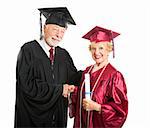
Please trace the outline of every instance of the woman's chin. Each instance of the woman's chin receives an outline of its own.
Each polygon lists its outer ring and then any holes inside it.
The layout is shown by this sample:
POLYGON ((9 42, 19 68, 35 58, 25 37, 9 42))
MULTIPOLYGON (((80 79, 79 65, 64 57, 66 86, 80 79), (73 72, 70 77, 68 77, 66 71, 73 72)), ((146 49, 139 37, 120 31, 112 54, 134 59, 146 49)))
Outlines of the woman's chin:
POLYGON ((100 59, 95 59, 96 64, 97 63, 101 63, 103 61, 100 59))

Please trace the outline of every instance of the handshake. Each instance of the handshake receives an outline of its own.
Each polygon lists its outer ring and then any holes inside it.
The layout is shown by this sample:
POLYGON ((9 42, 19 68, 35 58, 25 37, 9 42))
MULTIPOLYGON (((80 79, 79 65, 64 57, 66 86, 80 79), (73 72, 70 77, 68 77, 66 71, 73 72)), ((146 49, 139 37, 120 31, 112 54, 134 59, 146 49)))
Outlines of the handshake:
POLYGON ((63 87, 63 92, 62 94, 66 99, 70 93, 73 92, 74 92, 75 86, 73 85, 64 84, 63 87))

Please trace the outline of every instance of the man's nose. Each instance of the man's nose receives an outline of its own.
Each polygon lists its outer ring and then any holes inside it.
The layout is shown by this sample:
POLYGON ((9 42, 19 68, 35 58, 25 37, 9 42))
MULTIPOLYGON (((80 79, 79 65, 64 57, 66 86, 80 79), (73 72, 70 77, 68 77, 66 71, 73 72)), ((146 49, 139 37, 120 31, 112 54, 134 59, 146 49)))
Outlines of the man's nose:
POLYGON ((62 36, 61 32, 59 30, 56 35, 57 38, 61 38, 62 36))

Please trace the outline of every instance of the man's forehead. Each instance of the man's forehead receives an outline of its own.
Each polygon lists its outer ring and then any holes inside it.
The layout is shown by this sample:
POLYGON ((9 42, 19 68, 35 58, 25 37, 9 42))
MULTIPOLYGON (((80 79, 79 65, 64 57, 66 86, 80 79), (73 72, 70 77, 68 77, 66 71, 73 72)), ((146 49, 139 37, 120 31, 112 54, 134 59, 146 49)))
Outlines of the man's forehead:
POLYGON ((62 29, 66 30, 66 28, 60 26, 55 24, 48 24, 45 26, 49 26, 51 28, 55 28, 62 29))

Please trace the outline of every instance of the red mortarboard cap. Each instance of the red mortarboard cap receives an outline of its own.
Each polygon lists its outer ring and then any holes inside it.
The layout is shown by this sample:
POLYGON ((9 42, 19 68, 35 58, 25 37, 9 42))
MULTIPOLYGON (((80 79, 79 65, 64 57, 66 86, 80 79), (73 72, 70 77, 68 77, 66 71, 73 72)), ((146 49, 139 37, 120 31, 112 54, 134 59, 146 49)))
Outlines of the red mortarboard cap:
POLYGON ((120 34, 111 30, 106 29, 98 26, 95 27, 87 33, 81 38, 84 38, 90 40, 91 42, 95 42, 98 43, 106 41, 111 42, 113 43, 113 58, 115 56, 114 53, 114 46, 113 38, 117 37, 119 34, 120 36, 120 34))
POLYGON ((95 27, 82 37, 83 38, 90 40, 92 42, 97 42, 108 41, 112 41, 113 39, 114 38, 118 36, 119 34, 120 36, 120 34, 111 30, 106 29, 98 26, 95 27))

